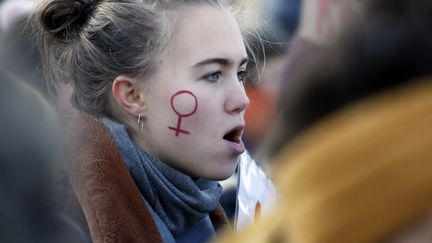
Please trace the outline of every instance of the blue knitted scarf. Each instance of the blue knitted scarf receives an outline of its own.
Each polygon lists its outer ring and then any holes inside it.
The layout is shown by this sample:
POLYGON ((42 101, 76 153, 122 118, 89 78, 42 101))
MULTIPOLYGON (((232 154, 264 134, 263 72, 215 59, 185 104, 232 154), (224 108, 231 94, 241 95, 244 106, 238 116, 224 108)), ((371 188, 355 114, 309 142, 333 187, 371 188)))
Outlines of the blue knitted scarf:
POLYGON ((146 201, 159 217, 171 232, 174 236, 180 234, 206 217, 210 211, 214 210, 221 194, 222 189, 218 182, 200 179, 194 181, 188 176, 170 167, 147 153, 132 142, 124 125, 118 123, 105 117, 101 120, 108 129, 120 151, 121 155, 142 195, 146 201))

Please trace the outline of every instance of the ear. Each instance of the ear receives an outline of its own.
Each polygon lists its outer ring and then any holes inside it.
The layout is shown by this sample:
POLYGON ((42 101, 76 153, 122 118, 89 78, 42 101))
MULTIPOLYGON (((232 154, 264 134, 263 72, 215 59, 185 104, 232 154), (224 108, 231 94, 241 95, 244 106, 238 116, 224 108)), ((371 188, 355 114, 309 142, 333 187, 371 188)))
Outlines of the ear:
POLYGON ((143 98, 144 92, 139 84, 139 80, 135 79, 123 75, 119 75, 114 81, 112 87, 112 93, 114 98, 119 105, 128 113, 133 116, 138 116, 138 114, 144 115, 143 114, 145 110, 144 96, 143 98))

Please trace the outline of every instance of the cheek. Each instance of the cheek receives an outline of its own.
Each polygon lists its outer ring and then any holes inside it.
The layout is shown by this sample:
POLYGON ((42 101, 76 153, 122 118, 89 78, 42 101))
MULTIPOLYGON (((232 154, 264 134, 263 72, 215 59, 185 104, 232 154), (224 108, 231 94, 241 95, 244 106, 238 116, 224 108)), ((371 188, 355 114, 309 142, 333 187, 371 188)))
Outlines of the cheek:
POLYGON ((217 103, 210 97, 206 97, 199 99, 200 105, 196 114, 189 119, 185 119, 185 125, 191 128, 196 134, 195 138, 200 137, 205 137, 205 139, 214 138, 218 135, 219 128, 223 125, 224 121, 222 114, 218 110, 217 103))

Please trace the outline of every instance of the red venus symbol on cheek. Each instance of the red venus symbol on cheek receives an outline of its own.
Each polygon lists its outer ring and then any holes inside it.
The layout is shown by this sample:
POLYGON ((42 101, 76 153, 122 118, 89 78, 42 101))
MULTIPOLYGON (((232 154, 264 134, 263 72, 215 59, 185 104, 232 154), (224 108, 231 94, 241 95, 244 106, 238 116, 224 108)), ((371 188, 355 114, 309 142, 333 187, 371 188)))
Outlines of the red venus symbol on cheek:
POLYGON ((168 128, 176 132, 174 135, 179 136, 180 133, 189 134, 191 133, 188 131, 182 130, 181 127, 182 118, 188 117, 193 115, 197 110, 198 106, 198 102, 197 98, 191 91, 185 90, 181 90, 172 95, 170 102, 173 110, 178 116, 178 118, 177 127, 173 127, 169 126, 168 128), (176 97, 180 97, 178 96, 189 96, 193 97, 194 101, 194 105, 190 107, 192 108, 190 112, 182 113, 178 111, 179 106, 176 109, 174 101, 176 97))

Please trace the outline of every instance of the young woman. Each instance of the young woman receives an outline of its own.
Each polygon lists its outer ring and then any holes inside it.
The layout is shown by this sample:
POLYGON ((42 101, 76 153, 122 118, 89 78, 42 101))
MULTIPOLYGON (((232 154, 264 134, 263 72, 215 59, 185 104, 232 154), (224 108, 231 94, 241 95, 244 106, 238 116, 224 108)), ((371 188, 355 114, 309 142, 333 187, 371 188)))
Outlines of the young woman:
POLYGON ((44 29, 42 45, 46 64, 52 79, 72 81, 74 89, 72 99, 76 108, 90 115, 79 114, 68 122, 73 132, 69 135, 72 152, 68 160, 68 169, 74 189, 84 213, 94 242, 204 242, 215 235, 215 225, 223 221, 223 213, 217 203, 222 189, 216 181, 228 178, 235 170, 239 156, 245 149, 241 139, 244 127, 243 114, 249 103, 243 85, 248 59, 242 32, 230 8, 219 0, 164 0, 158 1, 122 0, 80 1, 46 0, 39 6, 38 17, 44 29))

